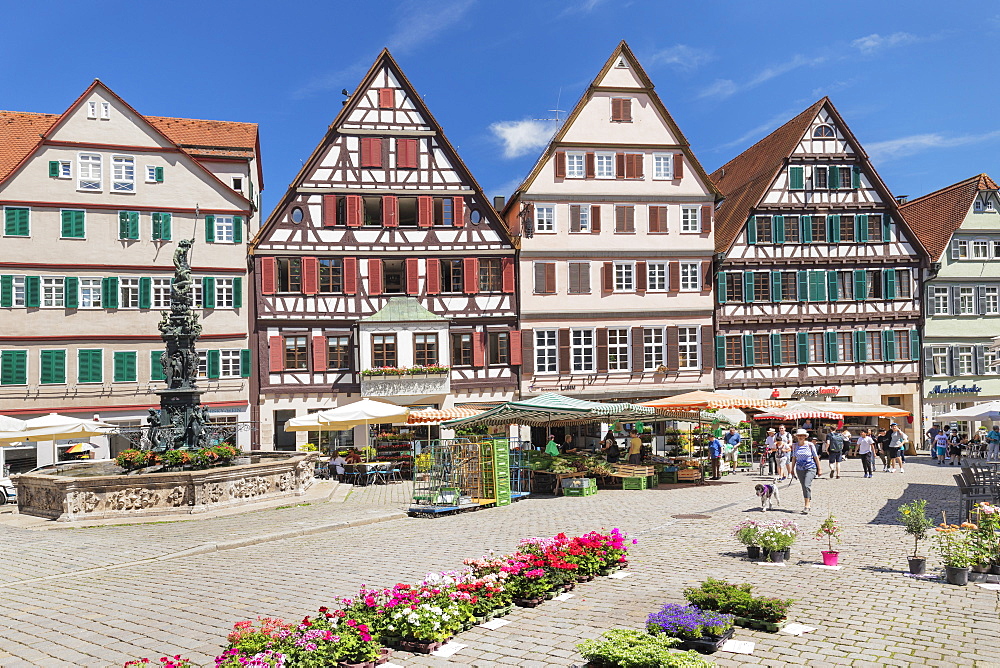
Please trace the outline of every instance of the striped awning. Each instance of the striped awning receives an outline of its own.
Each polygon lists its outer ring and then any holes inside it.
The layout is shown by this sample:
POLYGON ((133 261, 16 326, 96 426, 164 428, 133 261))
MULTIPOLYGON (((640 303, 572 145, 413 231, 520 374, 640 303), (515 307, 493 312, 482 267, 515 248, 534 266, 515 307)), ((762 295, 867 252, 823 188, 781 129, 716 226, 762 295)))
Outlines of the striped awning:
POLYGON ((406 424, 438 424, 450 420, 471 417, 481 414, 485 409, 475 409, 463 407, 451 407, 453 408, 440 409, 428 408, 418 411, 411 412, 406 424))
POLYGON ((804 419, 823 419, 839 421, 844 419, 843 415, 831 412, 810 410, 783 410, 767 413, 762 413, 754 416, 753 419, 758 420, 786 420, 790 421, 804 419))
POLYGON ((447 421, 442 425, 448 428, 477 424, 496 425, 496 426, 513 424, 531 426, 587 424, 597 422, 650 422, 669 419, 697 421, 697 414, 681 412, 667 413, 637 404, 625 403, 606 403, 583 400, 552 393, 545 393, 536 397, 520 401, 509 402, 475 416, 447 421))
POLYGON ((695 411, 703 409, 725 409, 730 408, 760 410, 782 408, 787 404, 783 401, 762 399, 758 399, 716 392, 694 391, 643 403, 640 405, 659 409, 682 410, 695 411))

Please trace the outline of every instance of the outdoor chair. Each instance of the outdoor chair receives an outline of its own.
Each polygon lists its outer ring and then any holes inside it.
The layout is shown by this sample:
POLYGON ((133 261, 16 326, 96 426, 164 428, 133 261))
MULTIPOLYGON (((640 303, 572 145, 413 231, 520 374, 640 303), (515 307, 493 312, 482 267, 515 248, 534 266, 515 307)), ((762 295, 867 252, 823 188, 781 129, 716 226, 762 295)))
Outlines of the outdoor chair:
POLYGON ((966 520, 971 512, 973 507, 977 502, 982 501, 995 502, 995 496, 993 489, 987 486, 978 486, 971 484, 964 474, 955 474, 954 477, 959 488, 960 500, 960 517, 962 521, 966 520))
POLYGON ((374 465, 369 468, 365 475, 365 484, 376 484, 380 482, 384 484, 386 483, 387 469, 386 465, 374 465))
POLYGON ((390 465, 387 474, 387 478, 388 482, 403 482, 401 475, 401 469, 396 465, 390 465))

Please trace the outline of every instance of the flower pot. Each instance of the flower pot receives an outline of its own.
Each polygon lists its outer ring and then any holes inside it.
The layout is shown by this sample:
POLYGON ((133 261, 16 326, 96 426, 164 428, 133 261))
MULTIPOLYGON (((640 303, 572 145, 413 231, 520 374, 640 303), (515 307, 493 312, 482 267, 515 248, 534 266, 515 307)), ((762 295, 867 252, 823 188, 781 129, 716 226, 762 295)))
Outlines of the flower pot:
POLYGON ((546 600, 551 600, 556 596, 556 592, 552 591, 547 591, 544 596, 546 600))
POLYGON ((593 580, 595 576, 591 575, 582 575, 577 577, 577 582, 588 582, 593 580))
POLYGON ((994 575, 1000 575, 1000 563, 995 563, 993 564, 992 564, 990 569, 990 573, 994 575))
POLYGON ((914 557, 908 557, 909 570, 910 574, 917 575, 924 575, 926 567, 926 558, 912 556, 914 557))
POLYGON ((835 566, 838 564, 839 552, 835 551, 822 551, 823 560, 824 566, 835 566))
POLYGON ((428 654, 440 648, 445 642, 424 642, 418 641, 402 640, 399 644, 401 650, 421 654, 428 654))
POLYGON ((967 585, 969 578, 969 567, 965 567, 945 566, 946 576, 946 581, 950 584, 961 586, 967 585))
POLYGON ((546 599, 542 597, 537 598, 514 598, 513 600, 514 604, 520 607, 531 608, 537 607, 539 605, 546 599))
POLYGON ((784 563, 785 559, 785 550, 779 550, 777 551, 773 551, 769 553, 769 557, 771 562, 778 563, 784 563))
POLYGON ((376 665, 381 665, 388 662, 391 654, 391 650, 385 647, 381 647, 379 650, 379 658, 375 661, 376 665))
POLYGON ((791 558, 791 552, 790 547, 783 549, 783 551, 785 560, 790 560, 791 558))
POLYGON ((336 665, 339 668, 373 668, 376 666, 376 662, 374 661, 355 663, 340 661, 338 661, 336 665))
POLYGON ((770 550, 764 548, 760 548, 760 561, 770 561, 770 550))
POLYGON ((759 546, 749 545, 747 547, 748 558, 751 560, 756 561, 760 560, 761 556, 761 549, 759 546))
POLYGON ((972 567, 969 571, 968 576, 968 582, 982 582, 986 580, 987 573, 984 571, 976 570, 976 567, 972 567))
POLYGON ((575 587, 576 583, 574 582, 567 582, 569 583, 564 583, 562 587, 563 591, 566 592, 572 591, 575 587))

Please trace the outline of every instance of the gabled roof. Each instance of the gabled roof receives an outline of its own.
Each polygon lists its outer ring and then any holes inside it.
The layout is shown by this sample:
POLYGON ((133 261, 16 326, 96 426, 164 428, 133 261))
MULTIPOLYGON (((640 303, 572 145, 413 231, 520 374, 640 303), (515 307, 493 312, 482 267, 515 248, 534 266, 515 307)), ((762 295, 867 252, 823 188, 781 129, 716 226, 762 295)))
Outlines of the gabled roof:
POLYGON ((375 313, 360 320, 363 323, 387 323, 429 321, 447 321, 444 317, 434 314, 421 305, 415 297, 391 297, 383 308, 375 313))
POLYGON ((37 146, 41 135, 45 133, 59 117, 58 115, 26 112, 0 111, 0 181, 4 180, 37 146))
POLYGON ((688 162, 694 169, 706 187, 714 194, 721 194, 691 150, 689 142, 656 92, 654 85, 625 40, 622 40, 580 98, 569 115, 539 157, 532 169, 510 197, 503 211, 503 216, 505 220, 510 209, 515 203, 521 193, 531 186, 548 159, 556 150, 575 121, 595 93, 601 89, 600 83, 621 56, 625 56, 642 84, 640 88, 629 89, 647 94, 651 102, 677 140, 688 162))
POLYGON ((987 174, 983 173, 915 199, 899 207, 900 212, 928 251, 932 261, 938 261, 947 248, 952 236, 961 226, 969 212, 978 193, 985 190, 998 190, 998 186, 987 174))

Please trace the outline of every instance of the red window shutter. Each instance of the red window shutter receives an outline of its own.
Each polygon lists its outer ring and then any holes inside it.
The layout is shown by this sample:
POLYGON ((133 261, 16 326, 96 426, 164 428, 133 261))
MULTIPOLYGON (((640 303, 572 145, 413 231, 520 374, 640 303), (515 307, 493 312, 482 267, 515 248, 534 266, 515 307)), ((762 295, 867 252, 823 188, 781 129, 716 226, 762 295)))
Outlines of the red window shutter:
POLYGON ((702 325, 701 330, 701 369, 706 370, 714 368, 714 342, 713 329, 711 325, 702 325))
POLYGON ((327 340, 325 336, 313 336, 313 372, 327 370, 327 340))
POLYGON ((433 226, 434 215, 433 206, 433 198, 429 196, 418 196, 418 226, 424 228, 428 228, 433 226))
POLYGON ((363 167, 368 166, 370 163, 371 147, 370 138, 360 138, 360 165, 363 167))
POLYGON ((703 205, 701 211, 701 229, 702 233, 710 233, 712 230, 712 221, 713 207, 710 205, 703 205))
POLYGON ((595 164, 595 155, 592 151, 585 154, 585 160, 586 178, 590 179, 595 178, 596 173, 595 164))
POLYGON ((565 374, 571 372, 570 337, 570 331, 568 328, 558 329, 559 359, 559 373, 565 374))
POLYGON ((712 291, 714 284, 714 266, 713 261, 709 260, 702 263, 705 270, 702 279, 702 284, 701 289, 702 293, 708 293, 712 291))
POLYGON ((514 293, 515 289, 515 270, 514 259, 510 257, 502 257, 501 262, 502 288, 503 293, 514 293))
POLYGON ((338 199, 336 195, 326 194, 328 195, 323 195, 323 202, 322 217, 324 227, 334 227, 337 223, 337 213, 338 199))
POLYGON ((603 264, 602 279, 602 288, 604 292, 612 292, 614 287, 614 266, 613 262, 606 262, 603 264))
POLYGON ((614 122, 620 122, 622 119, 622 104, 623 100, 620 98, 612 98, 611 103, 611 120, 614 122))
POLYGON ((522 332, 519 330, 512 330, 509 334, 509 346, 510 364, 513 366, 520 366, 522 363, 522 332))
POLYGON ((368 261, 368 289, 367 294, 371 296, 381 295, 383 287, 382 282, 382 263, 381 259, 371 257, 368 261))
POLYGON ((453 200, 453 214, 454 212, 453 223, 453 227, 465 227, 466 219, 465 201, 463 197, 455 197, 453 200))
POLYGON ((441 285, 441 277, 440 260, 436 258, 429 258, 425 260, 426 266, 426 290, 427 294, 439 294, 441 285))
POLYGON ((485 366, 485 341, 486 333, 481 331, 473 332, 473 366, 480 367, 485 366))
POLYGON ((406 258, 406 286, 407 294, 413 296, 419 295, 419 258, 406 258))
POLYGON ((678 292, 680 288, 680 277, 679 262, 673 261, 668 263, 668 288, 669 292, 678 292))
POLYGON ((463 263, 463 289, 466 294, 474 294, 478 293, 478 258, 464 258, 463 263))
POLYGON ((385 196, 382 198, 383 210, 383 221, 385 227, 398 227, 398 198, 395 196, 385 196))
POLYGON ((363 222, 363 198, 358 195, 348 195, 346 198, 346 225, 349 227, 360 227, 363 222))
POLYGON ((679 348, 678 327, 674 326, 667 326, 666 339, 667 344, 666 351, 666 366, 669 371, 675 371, 679 369, 679 348))
POLYGON ((591 233, 600 233, 601 229, 601 207, 598 205, 591 205, 591 233))
POLYGON ((554 262, 545 263, 545 294, 555 294, 556 290, 556 281, 555 270, 556 266, 554 262))
POLYGON ((396 164, 398 168, 402 168, 409 169, 418 167, 417 160, 417 139, 408 139, 400 138, 396 140, 396 164))
POLYGON ((272 295, 276 293, 276 258, 272 257, 262 257, 260 265, 261 269, 261 293, 267 295, 272 295))
POLYGON ((635 282, 637 291, 645 291, 647 288, 647 280, 648 276, 647 271, 647 263, 644 261, 638 261, 636 264, 636 271, 635 282))
POLYGON ((343 260, 343 276, 344 294, 349 295, 353 295, 357 294, 358 288, 358 266, 356 257, 345 257, 343 260))
POLYGON ((616 179, 624 179, 626 176, 626 155, 623 153, 617 153, 616 156, 616 179))
POLYGON ((642 327, 631 327, 631 335, 632 369, 637 372, 641 372, 645 369, 644 350, 644 333, 642 327))
POLYGON ((303 294, 310 295, 314 295, 318 293, 318 258, 314 257, 303 257, 301 260, 302 280, 301 282, 303 294))
POLYGON ((380 109, 394 109, 394 89, 390 88, 380 88, 378 92, 378 101, 380 109))
POLYGON ((560 151, 555 153, 554 160, 554 177, 560 179, 565 178, 566 172, 566 157, 564 152, 560 151))
POLYGON ((284 370, 284 339, 280 336, 271 336, 269 339, 269 368, 271 372, 280 372, 284 370))
POLYGON ((684 153, 678 153, 674 155, 673 168, 673 178, 676 180, 683 178, 684 153))
POLYGON ((363 137, 361 140, 361 167, 376 168, 382 167, 382 142, 381 138, 373 137, 363 137))

